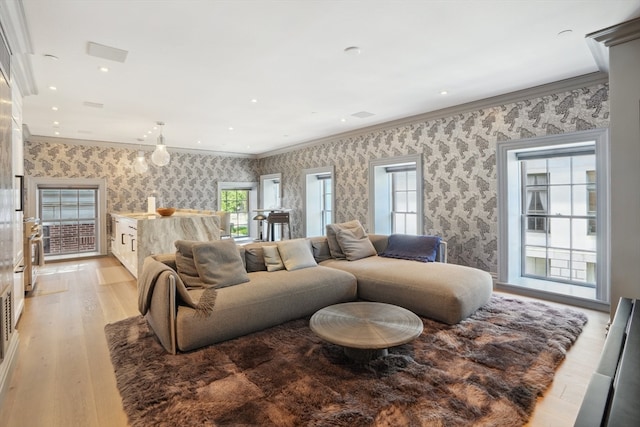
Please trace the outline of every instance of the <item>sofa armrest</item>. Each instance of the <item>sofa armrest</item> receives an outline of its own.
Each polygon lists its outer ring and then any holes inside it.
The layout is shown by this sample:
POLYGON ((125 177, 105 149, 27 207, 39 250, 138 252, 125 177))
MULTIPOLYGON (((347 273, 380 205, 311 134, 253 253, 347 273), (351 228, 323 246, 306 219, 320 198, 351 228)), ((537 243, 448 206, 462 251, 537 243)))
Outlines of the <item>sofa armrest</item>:
POLYGON ((167 271, 161 274, 156 281, 148 311, 145 317, 158 338, 163 347, 171 354, 176 354, 176 315, 177 311, 176 292, 176 278, 175 273, 167 271))

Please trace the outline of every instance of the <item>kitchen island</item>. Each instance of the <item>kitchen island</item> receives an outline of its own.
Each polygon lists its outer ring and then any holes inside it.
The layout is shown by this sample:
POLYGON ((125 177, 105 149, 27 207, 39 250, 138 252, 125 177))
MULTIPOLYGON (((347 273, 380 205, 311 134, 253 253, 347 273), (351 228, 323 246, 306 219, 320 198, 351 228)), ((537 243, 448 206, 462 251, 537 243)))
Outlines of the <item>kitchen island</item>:
POLYGON ((138 278, 138 271, 141 271, 144 260, 148 255, 175 252, 174 241, 180 239, 185 240, 208 241, 221 239, 219 228, 220 220, 219 216, 177 211, 172 216, 164 217, 156 214, 140 213, 111 213, 112 222, 111 237, 111 249, 113 254, 134 277, 138 278))

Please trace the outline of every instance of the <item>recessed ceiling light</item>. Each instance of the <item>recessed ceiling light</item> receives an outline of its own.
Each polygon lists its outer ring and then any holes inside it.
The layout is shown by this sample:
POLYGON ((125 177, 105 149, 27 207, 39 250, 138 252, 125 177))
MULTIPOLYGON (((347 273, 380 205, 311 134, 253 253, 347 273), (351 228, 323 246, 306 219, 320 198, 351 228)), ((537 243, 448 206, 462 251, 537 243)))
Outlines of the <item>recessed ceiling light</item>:
POLYGON ((233 131, 235 129, 233 127, 229 127, 228 129, 229 131, 233 131))
POLYGON ((59 59, 57 56, 50 54, 44 54, 43 56, 48 59, 56 61, 59 59))
POLYGON ((141 138, 145 139, 149 136, 146 134, 145 134, 141 136, 143 137, 141 138))
POLYGON ((361 49, 359 47, 355 46, 351 46, 346 48, 345 47, 344 52, 347 54, 352 56, 356 56, 360 54, 361 53, 361 49))
POLYGON ((201 141, 199 140, 198 139, 197 144, 201 144, 201 141))
POLYGON ((60 124, 59 121, 54 121, 53 124, 54 126, 58 126, 60 124))
POLYGON ((251 98, 251 103, 256 103, 259 101, 255 98, 253 98, 252 100, 251 98))
POLYGON ((449 92, 445 90, 441 90, 440 93, 440 95, 447 95, 448 93, 449 92))
POLYGON ((61 133, 59 131, 55 131, 54 133, 55 135, 59 135, 61 133))
POLYGON ((102 72, 105 73, 109 72, 109 68, 105 66, 101 66, 97 68, 102 72))
POLYGON ((56 91, 57 89, 57 87, 55 86, 49 86, 49 89, 53 91, 56 91))
POLYGON ((58 111, 59 108, 57 106, 53 106, 50 108, 54 111, 58 111))
POLYGON ((341 118, 340 121, 344 123, 345 122, 347 122, 347 119, 345 118, 341 118))

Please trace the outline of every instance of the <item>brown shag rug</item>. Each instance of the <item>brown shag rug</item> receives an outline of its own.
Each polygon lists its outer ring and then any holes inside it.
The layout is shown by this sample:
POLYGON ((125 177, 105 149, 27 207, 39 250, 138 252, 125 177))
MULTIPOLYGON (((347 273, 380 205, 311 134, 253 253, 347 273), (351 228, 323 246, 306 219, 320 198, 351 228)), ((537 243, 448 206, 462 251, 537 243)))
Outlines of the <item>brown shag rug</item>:
POLYGON ((348 361, 340 347, 321 341, 308 328, 308 318, 292 321, 276 327, 188 353, 170 355, 158 344, 141 315, 106 325, 105 330, 124 408, 132 426, 197 426, 244 425, 269 426, 519 426, 524 424, 532 413, 537 398, 551 383, 555 370, 587 321, 585 314, 569 309, 560 309, 541 303, 494 296, 488 304, 460 324, 451 326, 424 318, 424 333, 411 343, 390 349, 389 355, 363 365, 348 361))

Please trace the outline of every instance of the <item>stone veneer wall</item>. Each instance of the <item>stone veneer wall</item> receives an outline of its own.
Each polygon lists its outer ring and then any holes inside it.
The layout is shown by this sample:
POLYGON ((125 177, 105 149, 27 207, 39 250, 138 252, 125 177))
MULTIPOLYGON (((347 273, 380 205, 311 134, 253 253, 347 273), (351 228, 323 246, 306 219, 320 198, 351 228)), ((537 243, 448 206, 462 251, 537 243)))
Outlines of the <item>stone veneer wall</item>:
POLYGON ((607 128, 609 124, 608 83, 477 110, 389 129, 382 130, 299 149, 261 159, 260 174, 282 173, 283 205, 294 209, 292 216, 292 229, 295 236, 302 233, 301 215, 303 203, 303 192, 300 170, 335 165, 335 223, 358 218, 368 230, 368 164, 371 159, 423 153, 424 206, 424 233, 440 235, 449 242, 449 262, 477 267, 486 271, 497 272, 497 200, 496 145, 498 141, 512 140, 598 128, 607 128))
POLYGON ((224 157, 205 153, 200 154, 172 152, 170 165, 162 168, 152 165, 150 161, 150 152, 146 154, 149 170, 144 174, 138 174, 133 171, 132 165, 138 151, 128 147, 124 148, 44 142, 26 142, 24 151, 25 165, 25 174, 30 177, 75 178, 107 178, 107 212, 143 212, 147 210, 147 197, 155 190, 159 193, 164 205, 196 209, 216 210, 217 204, 217 182, 223 181, 254 182, 260 180, 255 171, 257 160, 239 157, 224 157))

